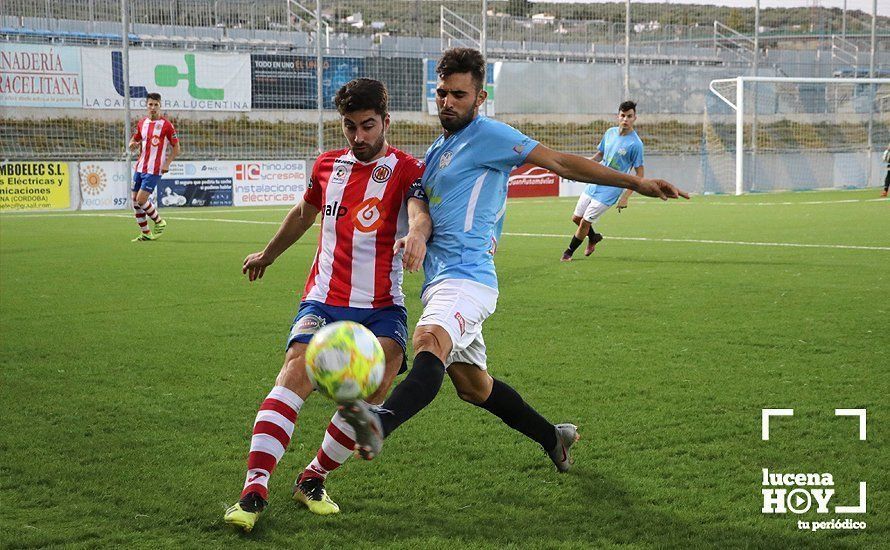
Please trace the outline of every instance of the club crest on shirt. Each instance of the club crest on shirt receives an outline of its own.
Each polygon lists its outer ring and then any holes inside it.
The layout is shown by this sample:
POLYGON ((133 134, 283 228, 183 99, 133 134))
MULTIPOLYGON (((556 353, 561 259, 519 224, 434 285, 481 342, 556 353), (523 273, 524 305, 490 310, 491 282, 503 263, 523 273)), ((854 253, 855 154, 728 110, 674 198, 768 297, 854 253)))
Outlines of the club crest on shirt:
POLYGON ((334 184, 341 184, 345 183, 345 178, 347 171, 346 165, 339 164, 335 164, 333 168, 332 174, 330 182, 334 184))
POLYGON ((392 174, 392 170, 389 166, 385 165, 380 165, 375 168, 372 173, 372 178, 375 182, 380 183, 384 183, 389 179, 392 174))
POLYGON ((443 169, 449 165, 453 157, 452 151, 445 151, 441 157, 439 163, 439 169, 443 169))

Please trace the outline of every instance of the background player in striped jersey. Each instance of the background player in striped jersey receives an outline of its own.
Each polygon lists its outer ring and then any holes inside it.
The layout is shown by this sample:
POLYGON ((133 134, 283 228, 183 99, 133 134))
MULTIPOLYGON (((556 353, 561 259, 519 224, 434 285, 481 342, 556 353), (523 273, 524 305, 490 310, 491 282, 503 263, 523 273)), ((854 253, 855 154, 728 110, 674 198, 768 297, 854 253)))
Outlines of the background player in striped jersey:
MULTIPOLYGON (((304 199, 292 208, 265 250, 247 256, 242 269, 252 281, 262 277, 267 267, 312 226, 320 212, 322 216, 318 246, 297 314, 288 337, 286 357, 273 388, 260 407, 254 424, 245 482, 239 502, 227 510, 224 520, 249 532, 268 499, 268 480, 290 441, 299 410, 313 389, 305 370, 304 351, 313 334, 327 323, 346 319, 364 324, 378 337, 387 359, 383 383, 368 402, 380 404, 405 361, 407 317, 401 285, 403 264, 410 271, 420 270, 432 228, 425 194, 421 185, 422 163, 388 144, 385 136, 389 125, 387 89, 380 81, 362 78, 349 82, 338 91, 334 99, 349 147, 321 154, 315 162, 304 199)), ((324 490, 325 476, 353 454, 356 434, 337 412, 332 419, 316 457, 298 478, 292 495, 315 513, 330 514, 340 511, 324 490)))
POLYGON ((446 370, 460 398, 492 413, 512 428, 540 444, 560 472, 568 471, 572 462, 569 450, 579 435, 573 424, 552 424, 527 403, 512 387, 488 374, 486 347, 482 335, 482 324, 495 311, 499 292, 494 260, 506 210, 507 182, 511 169, 526 162, 549 169, 563 177, 574 180, 616 186, 663 199, 689 196, 664 180, 642 178, 613 170, 589 159, 551 150, 506 124, 479 115, 478 109, 484 102, 485 61, 479 51, 464 47, 445 51, 437 66, 436 104, 444 132, 426 152, 423 184, 429 199, 434 232, 424 263, 425 279, 422 296, 423 311, 414 333, 413 344, 415 355, 411 371, 379 409, 373 410, 361 402, 342 407, 341 413, 356 431, 357 451, 368 460, 381 451, 383 439, 432 401, 439 392, 446 370))
POLYGON ((147 241, 154 240, 162 234, 167 224, 159 215, 156 207, 151 200, 151 195, 160 181, 162 175, 168 171, 170 165, 181 152, 181 146, 173 124, 160 116, 161 98, 160 93, 149 93, 146 100, 147 116, 139 121, 128 146, 132 150, 138 149, 141 143, 142 149, 134 170, 132 196, 133 206, 137 223, 140 228, 140 235, 132 241, 147 241), (166 153, 166 146, 168 142, 173 146, 169 157, 166 153), (150 218, 154 224, 154 232, 150 229, 146 218, 150 218))

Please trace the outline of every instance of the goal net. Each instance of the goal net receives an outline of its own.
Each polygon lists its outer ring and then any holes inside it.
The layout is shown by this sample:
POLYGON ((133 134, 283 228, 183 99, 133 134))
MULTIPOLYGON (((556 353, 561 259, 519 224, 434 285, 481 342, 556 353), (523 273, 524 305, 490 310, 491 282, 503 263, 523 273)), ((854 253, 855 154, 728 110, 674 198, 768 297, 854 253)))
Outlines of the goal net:
POLYGON ((706 192, 733 192, 737 194, 766 191, 866 187, 883 178, 881 157, 890 136, 890 78, 810 78, 739 77, 713 80, 709 88, 718 100, 709 102, 703 129, 703 165, 706 192))

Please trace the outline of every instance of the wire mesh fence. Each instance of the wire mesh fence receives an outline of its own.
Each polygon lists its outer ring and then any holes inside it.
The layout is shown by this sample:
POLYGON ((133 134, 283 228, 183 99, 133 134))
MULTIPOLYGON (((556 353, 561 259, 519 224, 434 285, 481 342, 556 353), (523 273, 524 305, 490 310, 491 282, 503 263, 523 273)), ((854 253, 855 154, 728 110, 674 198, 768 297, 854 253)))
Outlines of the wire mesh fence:
MULTIPOLYGON (((890 13, 875 17, 877 42, 873 55, 870 41, 871 14, 833 9, 777 9, 731 8, 708 5, 629 3, 621 2, 547 3, 488 0, 321 0, 319 22, 316 2, 288 0, 128 0, 130 127, 142 112, 147 91, 161 92, 165 114, 178 128, 186 160, 313 159, 320 150, 343 146, 343 140, 331 99, 338 86, 357 76, 377 77, 389 86, 392 144, 420 156, 440 132, 432 99, 436 60, 443 49, 457 45, 486 49, 492 100, 485 111, 558 149, 591 155, 603 131, 613 124, 619 102, 629 98, 638 101, 638 130, 650 155, 687 158, 691 165, 706 158, 713 135, 733 131, 716 120, 728 116, 707 86, 712 80, 756 73, 767 76, 867 76, 872 55, 877 75, 890 71, 890 13), (322 64, 321 79, 316 76, 319 56, 322 64)), ((125 158, 121 5, 119 0, 0 0, 0 44, 3 75, 0 159, 108 160, 125 158), (24 65, 41 61, 39 78, 30 78, 24 65)), ((859 116, 873 115, 871 142, 876 151, 888 141, 890 99, 880 92, 859 116)), ((844 137, 837 142, 861 148, 862 142, 844 137)))

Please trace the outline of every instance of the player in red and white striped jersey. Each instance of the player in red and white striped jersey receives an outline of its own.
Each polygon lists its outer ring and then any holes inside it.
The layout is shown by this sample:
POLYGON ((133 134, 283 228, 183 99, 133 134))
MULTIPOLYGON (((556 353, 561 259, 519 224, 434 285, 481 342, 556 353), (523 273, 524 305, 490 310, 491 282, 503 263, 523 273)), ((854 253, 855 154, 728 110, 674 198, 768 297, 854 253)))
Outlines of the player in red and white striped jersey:
POLYGON ((181 152, 179 140, 172 123, 160 116, 160 93, 149 93, 146 100, 147 116, 138 121, 133 135, 129 143, 129 148, 134 151, 142 144, 141 153, 136 164, 133 177, 132 202, 137 222, 140 228, 140 235, 132 241, 147 241, 154 240, 162 234, 167 224, 159 215, 156 207, 151 200, 151 195, 160 181, 163 174, 167 172, 171 163, 181 152), (165 153, 168 141, 172 147, 170 157, 165 153), (146 218, 150 218, 154 224, 154 232, 150 229, 146 218))
MULTIPOLYGON (((290 331, 285 360, 273 387, 256 416, 241 500, 226 511, 224 520, 249 532, 268 499, 268 480, 290 441, 301 406, 313 389, 305 370, 304 350, 315 332, 329 322, 348 320, 362 323, 378 337, 386 357, 386 370, 379 390, 367 400, 371 403, 381 403, 398 372, 404 368, 408 318, 401 286, 404 267, 413 272, 421 268, 432 226, 425 193, 420 183, 423 172, 422 163, 387 143, 386 134, 390 121, 387 108, 388 94, 382 82, 361 77, 348 83, 334 96, 349 147, 321 154, 316 161, 303 200, 290 210, 274 237, 262 252, 251 254, 244 260, 243 269, 251 282, 262 277, 267 267, 302 236, 322 214, 318 245, 298 311, 290 331)), ((337 412, 330 422, 318 454, 295 483, 293 496, 316 514, 338 513, 339 508, 327 495, 324 486, 325 477, 353 453, 355 432, 337 412)))
POLYGON ((303 299, 340 307, 379 308, 394 305, 403 306, 401 258, 393 250, 394 241, 406 233, 408 220, 405 196, 410 191, 423 193, 419 183, 413 191, 409 187, 422 177, 423 164, 409 155, 389 145, 384 145, 380 152, 382 156, 373 162, 361 162, 351 148, 326 152, 316 160, 304 200, 322 214, 322 227, 319 237, 319 247, 306 284, 303 299))

